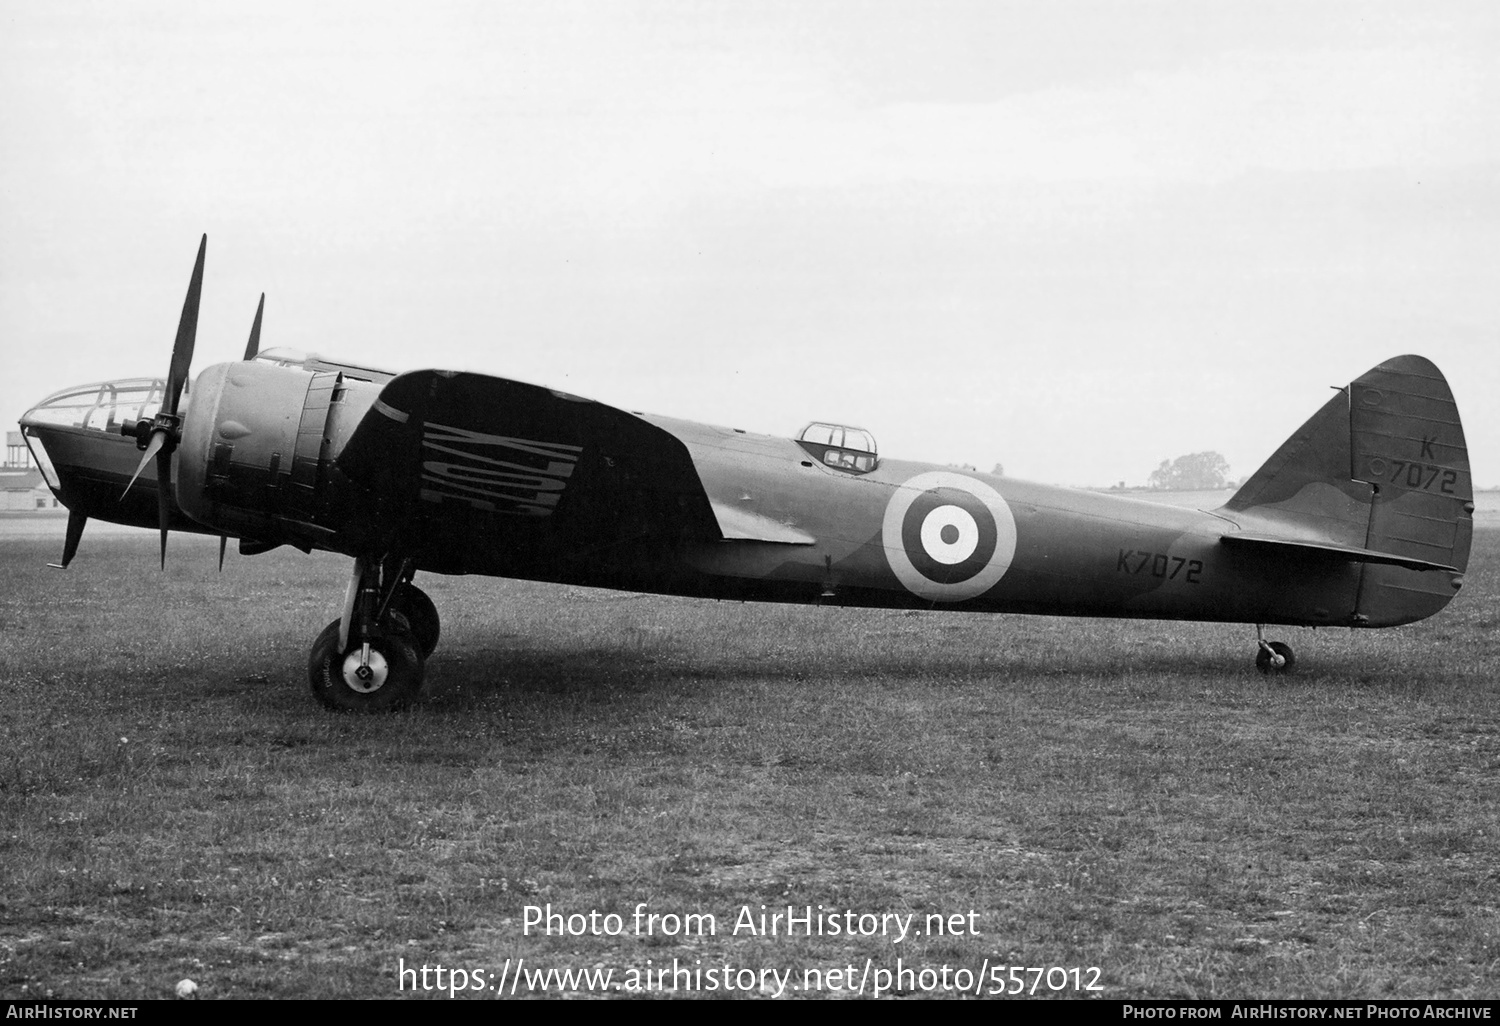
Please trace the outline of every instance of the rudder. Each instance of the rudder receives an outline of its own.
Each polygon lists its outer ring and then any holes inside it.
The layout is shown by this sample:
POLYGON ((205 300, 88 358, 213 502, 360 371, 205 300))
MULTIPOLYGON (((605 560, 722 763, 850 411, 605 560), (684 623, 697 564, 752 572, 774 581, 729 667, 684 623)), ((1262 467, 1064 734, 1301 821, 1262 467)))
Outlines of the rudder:
POLYGON ((1360 578, 1349 623, 1373 626, 1409 622, 1435 613, 1455 595, 1468 560, 1472 536, 1472 482, 1463 430, 1450 388, 1438 369, 1423 357, 1408 354, 1384 362, 1352 382, 1295 432, 1218 512, 1248 532, 1243 538, 1343 551, 1343 558, 1360 564, 1360 578))

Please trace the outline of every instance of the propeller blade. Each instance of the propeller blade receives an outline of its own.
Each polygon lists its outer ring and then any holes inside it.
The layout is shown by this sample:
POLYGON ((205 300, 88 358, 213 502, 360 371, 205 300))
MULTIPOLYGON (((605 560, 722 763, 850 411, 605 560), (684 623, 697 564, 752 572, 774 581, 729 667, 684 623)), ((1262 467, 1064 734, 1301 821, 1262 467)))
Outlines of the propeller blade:
POLYGON ((164 413, 176 415, 178 408, 179 399, 190 368, 194 348, 201 293, 207 234, 203 234, 184 305, 174 346, 162 409, 164 413))
POLYGON ((122 502, 136 480, 151 460, 162 448, 166 444, 167 434, 159 431, 152 434, 149 443, 137 468, 121 497, 122 502))
POLYGON ((48 564, 49 568, 66 569, 76 554, 87 519, 87 516, 75 510, 70 510, 66 531, 64 548, 61 562, 48 564))
POLYGON ((171 452, 164 451, 157 454, 158 502, 161 554, 161 569, 165 570, 165 560, 171 505, 171 452))
POLYGON ((258 352, 265 296, 263 291, 257 308, 244 357, 246 361, 254 359, 258 352))

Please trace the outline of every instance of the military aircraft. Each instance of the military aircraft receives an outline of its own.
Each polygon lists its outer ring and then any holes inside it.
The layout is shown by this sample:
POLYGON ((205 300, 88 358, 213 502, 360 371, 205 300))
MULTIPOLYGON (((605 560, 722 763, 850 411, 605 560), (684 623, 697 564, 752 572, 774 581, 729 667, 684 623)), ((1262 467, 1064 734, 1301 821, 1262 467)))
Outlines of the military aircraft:
POLYGON ((216 534, 250 556, 281 546, 339 552, 354 558, 343 611, 313 642, 308 665, 313 694, 336 710, 390 710, 415 700, 440 633, 437 609, 412 580, 417 573, 476 574, 708 598, 969 611, 1236 622, 1256 625, 1258 668, 1269 673, 1290 671, 1296 658, 1287 644, 1265 639, 1263 625, 1379 627, 1410 623, 1440 611, 1461 586, 1472 537, 1472 485, 1463 431, 1450 388, 1431 362, 1412 354, 1388 359, 1336 392, 1221 508, 1205 512, 881 456, 870 432, 843 424, 811 423, 793 439, 628 412, 557 390, 481 374, 429 369, 397 374, 283 350, 259 351, 262 295, 243 360, 206 367, 189 386, 207 236, 198 251, 166 378, 120 380, 62 390, 27 411, 20 425, 49 486, 70 511, 61 567, 73 560, 88 517, 160 529, 163 567, 169 530, 216 534))

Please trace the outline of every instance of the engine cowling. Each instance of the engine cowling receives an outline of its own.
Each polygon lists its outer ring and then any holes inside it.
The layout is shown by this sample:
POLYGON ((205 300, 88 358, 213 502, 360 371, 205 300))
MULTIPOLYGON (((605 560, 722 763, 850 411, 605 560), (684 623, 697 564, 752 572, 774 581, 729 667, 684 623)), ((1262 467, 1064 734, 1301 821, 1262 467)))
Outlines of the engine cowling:
POLYGON ((181 508, 195 520, 215 530, 265 545, 290 544, 303 548, 339 548, 339 525, 329 514, 332 498, 331 462, 378 394, 378 385, 331 371, 316 371, 264 361, 247 361, 211 366, 200 373, 193 386, 190 407, 177 453, 176 499, 181 508))

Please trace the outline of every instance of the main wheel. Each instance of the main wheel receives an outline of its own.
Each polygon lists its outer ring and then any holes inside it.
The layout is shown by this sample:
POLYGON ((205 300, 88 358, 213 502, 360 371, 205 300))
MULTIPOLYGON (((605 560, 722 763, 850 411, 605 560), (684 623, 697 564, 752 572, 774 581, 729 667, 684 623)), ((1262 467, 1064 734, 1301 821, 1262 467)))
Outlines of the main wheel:
POLYGON ((409 623, 424 659, 430 656, 436 647, 440 636, 440 618, 436 606, 427 594, 409 582, 399 592, 392 602, 392 608, 404 616, 409 623))
POLYGON ((1257 650, 1256 665, 1262 674, 1286 674, 1291 672, 1295 664, 1295 655, 1290 646, 1283 642, 1274 641, 1268 643, 1270 649, 1282 658, 1283 662, 1281 666, 1274 665, 1272 654, 1263 647, 1257 650))
POLYGON ((421 688, 424 665, 415 637, 402 623, 392 617, 381 637, 371 641, 368 665, 362 666, 362 645, 353 640, 342 652, 338 645, 339 621, 334 621, 319 635, 310 652, 309 671, 311 689, 317 700, 330 709, 352 712, 378 712, 402 708, 415 700, 421 688))

